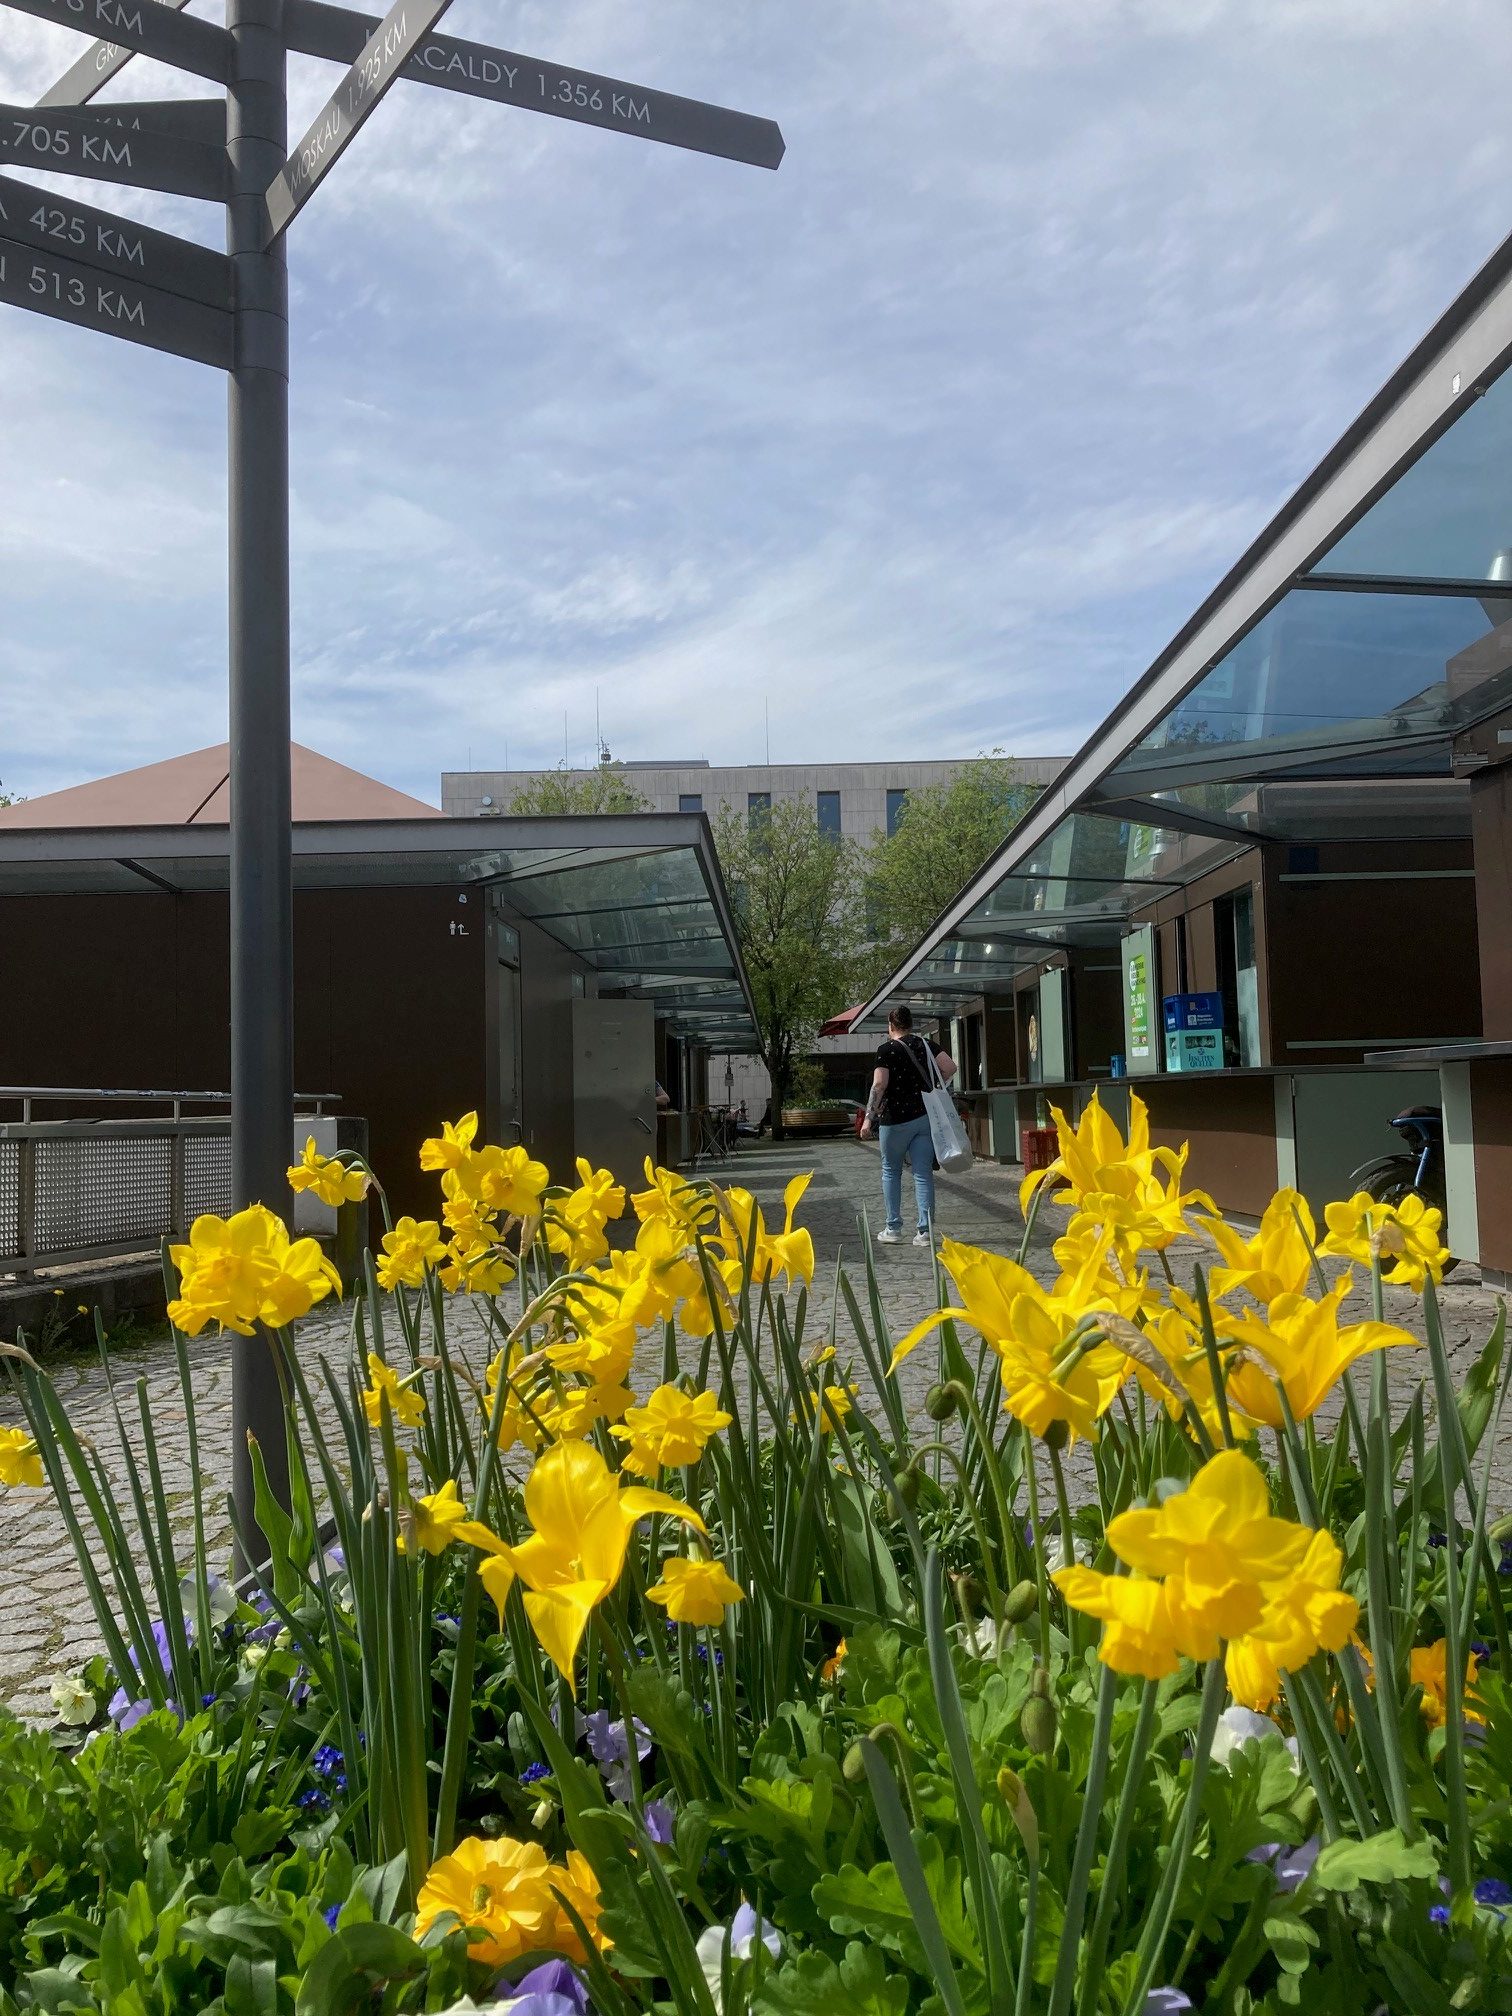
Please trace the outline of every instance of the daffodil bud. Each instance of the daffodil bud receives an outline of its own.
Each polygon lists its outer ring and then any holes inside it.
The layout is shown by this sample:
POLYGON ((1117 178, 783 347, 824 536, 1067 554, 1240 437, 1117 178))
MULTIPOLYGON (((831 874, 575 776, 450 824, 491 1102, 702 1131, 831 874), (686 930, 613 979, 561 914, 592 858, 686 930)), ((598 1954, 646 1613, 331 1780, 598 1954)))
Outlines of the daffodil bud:
POLYGON ((920 1494, 922 1478, 916 1463, 912 1461, 897 1477, 897 1492, 904 1505, 911 1509, 916 1506, 920 1494))
POLYGON ((953 1580, 957 1600, 965 1614, 973 1617, 980 1612, 986 1594, 985 1585, 980 1578, 970 1571, 964 1571, 954 1576, 953 1580))
POLYGON ((1030 1693, 1037 1698, 1048 1699, 1050 1695, 1050 1680, 1048 1669, 1041 1664, 1036 1664, 1031 1672, 1030 1693))
POLYGON ((954 1417, 959 1405, 959 1397, 951 1383, 937 1384, 930 1387, 925 1398, 925 1412, 933 1421, 942 1422, 954 1417))
POLYGON ((534 1830, 539 1832, 549 1824, 554 1816, 555 1809, 551 1801, 543 1799, 534 1808, 531 1818, 531 1825, 534 1830))
POLYGON ((1028 1748, 1038 1755, 1049 1755, 1056 1747, 1058 1728, 1056 1711, 1053 1703, 1043 1695, 1032 1692, 1025 1704, 1020 1720, 1021 1733, 1028 1748))
POLYGON ((865 1779, 866 1773, 864 1757, 860 1739, 852 1741, 845 1754, 842 1766, 844 1779, 851 1784, 859 1784, 865 1779))
POLYGON ((1009 1593, 1003 1605, 1002 1618, 1006 1624, 1015 1626, 1024 1622, 1035 1613, 1038 1603, 1038 1589, 1034 1580, 1024 1580, 1017 1584, 1009 1593))

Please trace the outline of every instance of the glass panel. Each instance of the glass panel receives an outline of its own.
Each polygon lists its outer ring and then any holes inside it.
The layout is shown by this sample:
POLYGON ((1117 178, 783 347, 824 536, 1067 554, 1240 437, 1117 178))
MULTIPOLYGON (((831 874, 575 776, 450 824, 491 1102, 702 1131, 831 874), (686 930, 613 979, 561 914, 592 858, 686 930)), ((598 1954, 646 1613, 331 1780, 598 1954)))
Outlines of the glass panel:
MULTIPOLYGON (((1355 758, 1393 770, 1404 767, 1401 757, 1512 700, 1512 593, 1478 597, 1326 592, 1295 589, 1206 675, 1145 740, 1112 771, 1108 787, 1160 788, 1144 781, 1165 774, 1173 785, 1320 765, 1331 758, 1355 758)), ((1447 750, 1428 759, 1447 771, 1447 750)))
POLYGON ((889 788, 886 793, 886 832, 889 837, 895 834, 908 794, 906 789, 898 788, 889 788))
POLYGON ((684 813, 700 813, 703 809, 702 793, 684 793, 679 796, 679 812, 684 813))
POLYGON ((841 809, 841 797, 839 791, 818 791, 816 805, 818 826, 821 833, 836 839, 840 838, 842 832, 841 809))
POLYGON ((1512 373, 1496 381, 1332 548, 1313 571, 1320 575, 1390 576, 1420 579, 1512 582, 1512 373))
POLYGON ((753 823, 771 810, 771 795, 769 791, 755 791, 747 793, 748 817, 753 823))

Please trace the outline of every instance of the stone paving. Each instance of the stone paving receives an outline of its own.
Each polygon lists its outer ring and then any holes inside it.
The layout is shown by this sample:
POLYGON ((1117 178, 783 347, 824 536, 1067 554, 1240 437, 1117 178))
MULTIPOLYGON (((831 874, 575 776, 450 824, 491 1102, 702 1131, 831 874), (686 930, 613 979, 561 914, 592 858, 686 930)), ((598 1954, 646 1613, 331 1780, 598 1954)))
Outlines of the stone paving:
MULTIPOLYGON (((50 1679, 94 1650, 98 1634, 60 1514, 48 1492, 0 1489, 0 1698, 24 1716, 50 1716, 50 1679)), ((762 1145, 708 1171, 717 1181, 746 1184, 780 1224, 782 1188, 792 1175, 812 1168, 815 1176, 798 1215, 813 1233, 818 1262, 807 1332, 811 1342, 828 1333, 836 1260, 844 1262, 863 1307, 865 1239, 881 1222, 878 1157, 874 1147, 849 1140, 762 1145)), ((171 1341, 165 1336, 113 1358, 117 1397, 131 1425, 137 1418, 136 1383, 144 1380, 154 1439, 184 1556, 192 1534, 192 1496, 184 1409, 171 1341)), ((217 1551, 229 1558, 230 1535, 224 1515, 231 1432, 230 1353, 209 1335, 190 1347, 207 1513, 217 1551)), ((1020 1229, 1017 1206, 1018 1169, 988 1163, 960 1179, 938 1178, 937 1229, 953 1237, 1001 1251, 1016 1250, 1020 1229)), ((97 1360, 61 1364, 53 1374, 75 1428, 97 1444, 110 1475, 122 1476, 109 1390, 97 1360)), ((882 1295, 895 1338, 935 1305, 931 1254, 906 1244, 874 1249, 882 1295)), ((1446 1333, 1457 1372, 1462 1373, 1480 1349, 1496 1316, 1497 1299, 1465 1268, 1442 1291, 1446 1333)), ((299 1326, 301 1357, 312 1369, 321 1352, 339 1360, 348 1347, 350 1313, 331 1306, 299 1326)), ((907 1362, 900 1376, 907 1411, 916 1418, 935 1370, 935 1352, 925 1345, 907 1362)), ((480 1318, 455 1303, 449 1335, 477 1368, 489 1355, 480 1318)), ((1512 1436, 1504 1436, 1492 1463, 1493 1510, 1512 1508, 1512 1436)), ((1047 1280, 1056 1272, 1049 1245, 1060 1216, 1046 1211, 1029 1257, 1033 1272, 1047 1280)), ((1393 1392, 1405 1399, 1425 1369, 1413 1353, 1392 1353, 1393 1392)), ((1388 1316, 1421 1333, 1421 1315, 1411 1295, 1388 1289, 1388 1316)), ((659 1378, 661 1342, 646 1342, 635 1383, 643 1389, 659 1378)), ((1178 1279, 1189 1279, 1191 1262, 1207 1253, 1195 1241, 1182 1241, 1169 1255, 1178 1279)), ((842 1304, 835 1330, 842 1360, 851 1355, 852 1333, 842 1304)), ((0 1395, 0 1424, 20 1419, 14 1400, 0 1395)))

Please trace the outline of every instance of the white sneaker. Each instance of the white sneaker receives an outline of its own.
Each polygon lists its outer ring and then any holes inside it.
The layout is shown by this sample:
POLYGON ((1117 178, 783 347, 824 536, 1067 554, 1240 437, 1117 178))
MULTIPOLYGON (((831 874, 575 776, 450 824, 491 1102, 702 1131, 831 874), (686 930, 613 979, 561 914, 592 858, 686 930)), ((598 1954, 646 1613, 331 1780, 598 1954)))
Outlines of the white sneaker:
POLYGON ((928 1248, 931 1244, 931 1236, 927 1230, 919 1230, 914 1235, 912 1241, 913 1246, 928 1248))
POLYGON ((892 1244, 901 1243, 902 1235, 901 1231, 884 1227, 876 1236, 878 1244, 892 1244))

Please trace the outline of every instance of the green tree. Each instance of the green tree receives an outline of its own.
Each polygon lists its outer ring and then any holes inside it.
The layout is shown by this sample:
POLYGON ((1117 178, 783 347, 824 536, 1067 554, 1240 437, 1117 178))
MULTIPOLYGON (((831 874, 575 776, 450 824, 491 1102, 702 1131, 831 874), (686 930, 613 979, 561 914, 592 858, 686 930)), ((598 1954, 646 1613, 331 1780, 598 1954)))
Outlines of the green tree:
POLYGON ((874 841, 864 866, 865 910, 875 947, 868 964, 873 984, 880 981, 920 939, 1032 805, 1040 787, 1025 783, 1013 761, 996 749, 964 763, 948 780, 909 792, 893 834, 874 841))
POLYGON ((652 801, 628 782, 620 765, 601 764, 589 771, 574 771, 561 764, 555 771, 543 773, 515 795, 507 809, 510 815, 538 815, 624 813, 652 811, 652 801))
POLYGON ((24 794, 15 794, 4 789, 0 783, 0 809, 16 804, 25 802, 24 794))
POLYGON ((773 1138, 781 1138, 781 1111, 788 1097, 797 1060, 812 1044, 822 1023, 849 1003, 862 941, 860 927, 860 854, 853 843, 821 833, 812 804, 783 800, 752 818, 728 806, 715 821, 716 846, 730 895, 740 947, 752 989, 764 1061, 772 1079, 773 1138))

